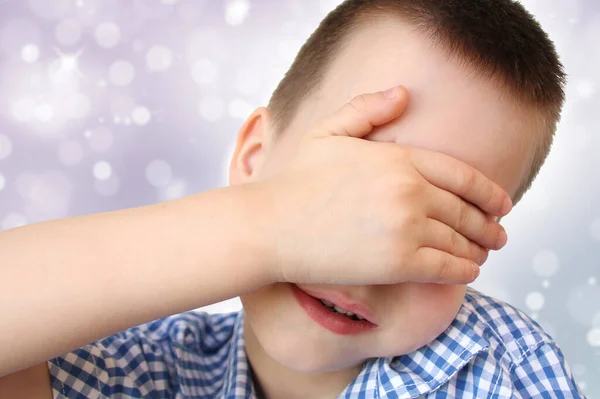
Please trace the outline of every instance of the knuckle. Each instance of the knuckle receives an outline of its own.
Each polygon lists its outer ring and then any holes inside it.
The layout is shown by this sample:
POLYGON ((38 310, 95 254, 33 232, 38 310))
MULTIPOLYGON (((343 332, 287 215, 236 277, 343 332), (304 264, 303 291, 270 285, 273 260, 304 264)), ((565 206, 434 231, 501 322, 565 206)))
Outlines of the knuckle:
POLYGON ((494 224, 488 221, 487 221, 483 223, 482 230, 482 238, 486 241, 494 241, 496 237, 497 237, 499 232, 495 231, 497 230, 494 226, 494 224))
POLYGON ((458 255, 461 254, 463 248, 463 243, 460 236, 456 231, 452 230, 450 233, 451 247, 451 251, 454 255, 458 255))
POLYGON ((416 200, 422 197, 424 189, 423 184, 419 181, 411 177, 403 176, 401 178, 397 178, 393 180, 392 186, 395 193, 395 198, 400 198, 406 201, 416 200))
POLYGON ((476 173, 473 168, 463 167, 464 168, 459 168, 459 172, 457 173, 458 177, 458 183, 460 190, 464 193, 470 193, 474 191, 477 181, 477 177, 476 173))
POLYGON ((461 199, 457 214, 457 220, 455 226, 455 230, 461 230, 465 228, 470 223, 471 217, 471 208, 468 203, 461 199))
POLYGON ((450 256, 442 256, 440 260, 438 271, 438 276, 437 276, 439 280, 444 281, 448 279, 450 277, 452 269, 452 257, 450 256))
POLYGON ((364 112, 364 111, 367 107, 367 99, 365 94, 362 94, 355 96, 349 103, 350 106, 360 113, 364 112))

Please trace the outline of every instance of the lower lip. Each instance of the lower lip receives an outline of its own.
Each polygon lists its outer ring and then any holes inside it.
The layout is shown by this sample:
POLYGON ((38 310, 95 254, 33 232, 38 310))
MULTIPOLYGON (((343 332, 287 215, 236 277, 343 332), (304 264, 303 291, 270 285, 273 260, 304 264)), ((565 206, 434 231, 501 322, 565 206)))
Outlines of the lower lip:
POLYGON ((295 297, 299 304, 314 321, 334 333, 342 335, 354 335, 364 333, 373 329, 377 325, 364 320, 352 320, 345 316, 328 310, 319 300, 309 295, 300 289, 296 285, 292 285, 292 289, 295 297))

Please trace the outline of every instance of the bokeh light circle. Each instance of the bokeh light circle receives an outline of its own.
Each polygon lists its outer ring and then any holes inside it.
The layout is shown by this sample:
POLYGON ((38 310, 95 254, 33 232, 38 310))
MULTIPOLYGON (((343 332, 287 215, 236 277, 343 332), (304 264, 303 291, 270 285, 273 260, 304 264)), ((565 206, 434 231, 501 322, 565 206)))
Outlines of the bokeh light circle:
POLYGON ((112 63, 109 68, 109 78, 112 83, 117 86, 126 86, 130 84, 133 80, 135 76, 135 70, 134 66, 129 61, 119 60, 112 63))
POLYGON ((169 164, 163 160, 154 160, 147 165, 145 173, 146 180, 154 187, 163 187, 168 185, 172 177, 172 173, 171 168, 169 164))

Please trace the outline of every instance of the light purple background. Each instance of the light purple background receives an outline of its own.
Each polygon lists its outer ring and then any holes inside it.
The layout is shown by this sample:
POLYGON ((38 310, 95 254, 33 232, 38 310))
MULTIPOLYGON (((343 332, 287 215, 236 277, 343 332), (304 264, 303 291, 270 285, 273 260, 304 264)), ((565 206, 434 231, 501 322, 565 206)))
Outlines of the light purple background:
MULTIPOLYGON (((139 206, 175 198, 227 184, 226 167, 239 126, 255 106, 264 105, 299 48, 318 23, 339 1, 295 0, 270 1, 160 0, 0 0, 0 230, 49 219, 139 206)), ((554 39, 569 74, 568 100, 553 151, 536 184, 505 222, 510 242, 504 250, 492 255, 475 287, 520 307, 539 321, 555 338, 564 351, 578 382, 590 397, 600 397, 600 200, 600 139, 599 134, 600 8, 595 0, 529 0, 524 2, 554 39)), ((236 299, 205 308, 212 312, 240 308, 236 299)))

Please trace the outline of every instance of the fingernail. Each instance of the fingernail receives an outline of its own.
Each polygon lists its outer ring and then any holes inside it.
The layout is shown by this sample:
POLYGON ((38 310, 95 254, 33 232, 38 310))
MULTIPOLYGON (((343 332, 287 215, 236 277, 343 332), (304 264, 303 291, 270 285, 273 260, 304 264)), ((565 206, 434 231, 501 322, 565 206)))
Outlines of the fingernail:
POLYGON ((390 99, 394 99, 398 97, 399 93, 399 88, 400 87, 396 86, 385 91, 384 94, 386 98, 390 99))
POLYGON ((496 249, 500 249, 505 246, 505 245, 507 242, 507 235, 505 230, 502 230, 500 233, 496 243, 496 249))
POLYGON ((488 251, 483 251, 483 252, 480 257, 478 265, 479 264, 480 266, 484 264, 488 257, 489 253, 488 251))
POLYGON ((471 280, 475 280, 478 277, 480 273, 480 269, 478 265, 477 264, 473 262, 473 279, 471 280))
POLYGON ((502 209, 501 211, 503 216, 507 214, 511 211, 512 207, 512 202, 510 198, 508 197, 506 197, 503 203, 502 209))

